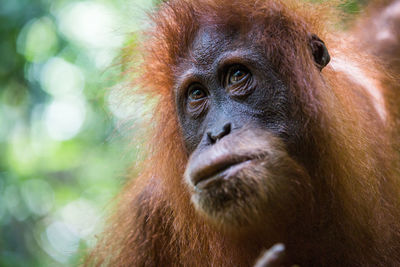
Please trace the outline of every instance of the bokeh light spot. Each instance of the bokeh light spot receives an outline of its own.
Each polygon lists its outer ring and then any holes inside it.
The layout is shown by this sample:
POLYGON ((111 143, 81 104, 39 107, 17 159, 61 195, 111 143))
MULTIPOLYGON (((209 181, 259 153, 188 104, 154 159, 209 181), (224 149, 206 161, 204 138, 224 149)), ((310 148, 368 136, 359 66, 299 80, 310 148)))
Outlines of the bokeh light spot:
POLYGON ((42 245, 46 252, 56 260, 59 262, 66 262, 73 253, 77 251, 79 243, 80 238, 73 232, 69 228, 65 223, 59 221, 55 221, 47 227, 45 232, 45 236, 41 236, 43 240, 42 245))
POLYGON ((84 121, 86 112, 86 107, 82 97, 72 97, 68 98, 64 98, 61 100, 54 100, 47 108, 45 112, 45 123, 49 136, 55 140, 67 140, 72 138, 79 133, 84 121))
POLYGON ((112 8, 99 3, 86 1, 88 2, 80 2, 74 3, 68 6, 60 12, 60 29, 62 33, 72 40, 89 48, 114 47, 119 47, 123 41, 123 35, 116 33, 117 28, 116 19, 117 17, 112 10, 112 8))
POLYGON ((52 20, 48 17, 43 17, 38 19, 34 19, 27 23, 21 31, 18 37, 17 44, 17 48, 18 52, 24 55, 27 60, 35 62, 45 60, 51 56, 57 51, 58 45, 58 39, 55 26, 52 20))
POLYGON ((54 96, 62 96, 67 95, 73 93, 80 92, 83 88, 85 83, 83 74, 79 67, 64 60, 64 59, 55 57, 49 60, 45 65, 41 73, 40 80, 43 89, 54 96))
POLYGON ((62 210, 62 217, 67 225, 72 230, 82 238, 86 237, 92 233, 97 223, 96 223, 99 218, 99 214, 95 207, 92 203, 85 199, 82 198, 69 204, 62 210))

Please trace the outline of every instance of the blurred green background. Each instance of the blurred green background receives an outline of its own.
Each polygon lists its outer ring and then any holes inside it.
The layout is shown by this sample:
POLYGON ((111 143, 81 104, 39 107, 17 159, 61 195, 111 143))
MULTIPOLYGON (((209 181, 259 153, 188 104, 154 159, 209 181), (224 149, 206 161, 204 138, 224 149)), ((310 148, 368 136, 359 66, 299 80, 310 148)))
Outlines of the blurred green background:
MULTIPOLYGON (((78 266, 86 252, 95 242, 94 233, 101 229, 106 206, 124 183, 128 165, 137 160, 141 144, 135 137, 145 119, 146 107, 142 101, 120 93, 125 81, 120 79, 124 67, 118 63, 121 56, 121 48, 135 41, 138 31, 148 25, 145 13, 155 6, 156 1, 144 0, 103 0, 81 1, 57 0, 2 0, 0 4, 0 266, 78 266)), ((357 12, 362 1, 347 1, 343 8, 350 12, 357 12)))
POLYGON ((122 66, 118 64, 121 48, 135 40, 135 32, 145 25, 145 12, 153 6, 153 1, 112 1, 22 0, 5 0, 0 3, 0 266, 77 266, 86 248, 93 245, 93 234, 101 225, 104 208, 124 182, 127 166, 136 159, 137 145, 132 138, 140 125, 144 108, 139 101, 132 101, 121 96, 116 90, 123 85, 118 79, 122 66))

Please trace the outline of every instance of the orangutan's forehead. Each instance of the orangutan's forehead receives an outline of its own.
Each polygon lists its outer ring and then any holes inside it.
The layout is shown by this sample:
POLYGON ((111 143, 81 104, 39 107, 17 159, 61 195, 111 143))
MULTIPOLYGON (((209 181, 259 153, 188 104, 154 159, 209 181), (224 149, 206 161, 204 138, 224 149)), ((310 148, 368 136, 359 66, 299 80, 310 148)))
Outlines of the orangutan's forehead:
POLYGON ((232 42, 232 37, 228 36, 225 34, 220 33, 217 29, 208 27, 210 28, 203 28, 199 30, 193 42, 192 51, 192 56, 195 61, 201 64, 210 64, 215 61, 215 57, 227 50, 231 46, 232 42))
POLYGON ((211 64, 217 60, 220 57, 227 52, 244 51, 256 50, 256 42, 254 42, 253 46, 249 45, 247 40, 248 36, 241 35, 235 28, 230 28, 230 30, 221 29, 214 27, 204 27, 199 30, 195 36, 192 45, 190 56, 190 58, 198 64, 203 65, 211 64))

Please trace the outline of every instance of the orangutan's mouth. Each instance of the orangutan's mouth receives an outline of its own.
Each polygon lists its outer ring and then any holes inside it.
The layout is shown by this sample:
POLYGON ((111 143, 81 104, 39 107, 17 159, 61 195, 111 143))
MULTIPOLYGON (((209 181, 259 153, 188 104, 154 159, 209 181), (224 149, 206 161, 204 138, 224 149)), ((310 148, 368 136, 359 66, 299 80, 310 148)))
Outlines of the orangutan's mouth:
POLYGON ((192 177, 192 182, 196 188, 205 188, 218 181, 222 179, 228 179, 236 174, 243 169, 248 167, 248 165, 252 163, 252 159, 248 157, 233 157, 228 157, 219 158, 210 164, 202 166, 198 168, 193 172, 192 177))

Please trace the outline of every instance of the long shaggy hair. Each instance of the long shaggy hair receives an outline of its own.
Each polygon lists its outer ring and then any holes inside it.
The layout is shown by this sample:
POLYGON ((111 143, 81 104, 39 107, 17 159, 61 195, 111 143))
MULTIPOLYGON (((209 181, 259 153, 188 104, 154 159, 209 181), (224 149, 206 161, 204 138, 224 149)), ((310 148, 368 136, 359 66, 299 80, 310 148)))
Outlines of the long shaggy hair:
MULTIPOLYGON (((196 212, 190 201, 190 195, 184 183, 184 173, 188 159, 179 130, 173 92, 176 66, 180 59, 190 57, 192 42, 202 26, 214 27, 226 32, 234 31, 264 50, 274 70, 289 89, 292 103, 297 107, 292 115, 298 117, 304 142, 295 146, 303 155, 295 159, 299 170, 306 170, 310 180, 298 187, 311 192, 305 204, 300 196, 299 203, 308 207, 310 213, 292 223, 282 242, 288 247, 289 256, 305 266, 347 264, 355 266, 392 266, 400 263, 400 216, 399 153, 395 148, 399 138, 395 111, 400 103, 400 85, 388 82, 393 79, 377 64, 375 59, 358 51, 353 37, 347 33, 337 33, 327 21, 333 21, 332 7, 289 0, 198 0, 173 0, 163 4, 153 16, 154 27, 148 32, 143 48, 144 61, 140 69, 141 92, 158 101, 150 127, 154 130, 148 144, 149 154, 143 165, 140 176, 128 183, 119 198, 118 209, 109 221, 109 225, 87 261, 87 265, 135 266, 250 266, 262 250, 276 242, 274 232, 250 233, 244 238, 217 230, 196 212), (320 73, 315 67, 307 41, 310 33, 317 34, 327 45, 333 61, 320 73)), ((274 192, 284 198, 285 192, 274 192)), ((281 224, 288 223, 283 217, 281 224)))

